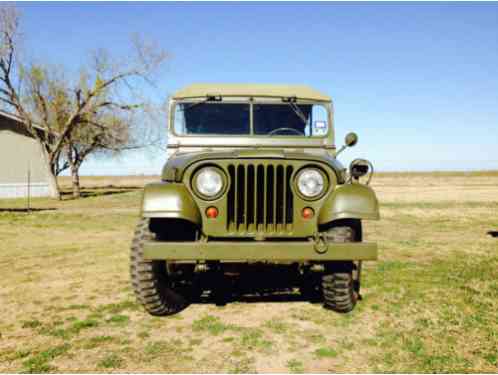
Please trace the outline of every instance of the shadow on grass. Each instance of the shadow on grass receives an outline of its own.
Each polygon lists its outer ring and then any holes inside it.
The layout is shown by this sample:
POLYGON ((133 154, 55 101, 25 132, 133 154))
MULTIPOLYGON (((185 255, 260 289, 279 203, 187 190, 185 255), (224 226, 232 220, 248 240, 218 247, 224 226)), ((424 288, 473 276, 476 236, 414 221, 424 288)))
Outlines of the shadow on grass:
POLYGON ((53 207, 51 208, 29 208, 31 209, 25 208, 0 208, 0 212, 22 213, 38 212, 45 211, 52 211, 57 210, 57 209, 53 207))
POLYGON ((321 302, 321 293, 319 289, 314 291, 303 294, 299 291, 299 286, 302 282, 299 276, 291 272, 265 272, 263 267, 256 266, 254 272, 246 270, 237 276, 225 277, 218 279, 205 280, 203 285, 207 286, 202 295, 192 301, 195 304, 215 304, 221 306, 231 303, 264 303, 273 302, 277 303, 300 302, 321 302))
POLYGON ((300 293, 289 290, 288 292, 277 291, 273 292, 267 291, 263 293, 239 294, 237 290, 227 291, 223 291, 218 289, 214 289, 203 293, 201 297, 193 300, 191 304, 212 304, 219 306, 223 306, 232 303, 278 303, 301 302, 318 302, 318 301, 308 298, 300 294, 300 293))
POLYGON ((241 295, 233 294, 220 294, 216 289, 211 291, 205 291, 203 295, 197 298, 192 299, 189 303, 190 306, 195 305, 207 305, 226 306, 234 303, 239 304, 275 303, 291 303, 298 302, 321 303, 322 301, 320 300, 308 298, 297 292, 293 292, 283 293, 279 292, 262 294, 245 294, 241 295))
MULTIPOLYGON (((80 195, 80 199, 92 197, 101 197, 111 195, 127 193, 134 191, 142 189, 138 187, 95 187, 97 188, 82 189, 80 195)), ((73 197, 71 190, 62 190, 61 193, 61 200, 68 200, 79 199, 73 197)))
MULTIPOLYGON (((309 299, 299 293, 295 292, 281 293, 283 292, 274 292, 276 293, 269 294, 241 295, 235 300, 238 302, 250 303, 271 302, 295 302, 310 301, 309 299)), ((315 302, 314 300, 310 302, 315 302)))
POLYGON ((498 236, 498 231, 488 231, 487 234, 493 237, 497 238, 498 236))

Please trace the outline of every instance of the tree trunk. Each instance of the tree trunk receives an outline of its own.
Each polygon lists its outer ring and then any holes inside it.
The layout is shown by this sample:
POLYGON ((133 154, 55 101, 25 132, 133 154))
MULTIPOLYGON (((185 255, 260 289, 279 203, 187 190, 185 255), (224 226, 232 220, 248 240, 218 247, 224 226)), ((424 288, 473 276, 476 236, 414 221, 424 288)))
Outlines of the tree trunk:
POLYGON ((50 195, 51 197, 56 199, 61 200, 61 198, 60 189, 58 184, 57 177, 50 169, 49 171, 48 177, 49 183, 50 195))
POLYGON ((40 145, 40 146, 44 160, 46 165, 47 175, 49 187, 49 191, 50 197, 57 199, 61 199, 60 191, 57 179, 57 177, 54 172, 54 170, 50 162, 50 158, 47 152, 44 148, 44 147, 40 145))
POLYGON ((71 167, 72 185, 72 190, 73 198, 77 199, 81 197, 80 181, 79 172, 79 165, 75 163, 71 163, 71 167))

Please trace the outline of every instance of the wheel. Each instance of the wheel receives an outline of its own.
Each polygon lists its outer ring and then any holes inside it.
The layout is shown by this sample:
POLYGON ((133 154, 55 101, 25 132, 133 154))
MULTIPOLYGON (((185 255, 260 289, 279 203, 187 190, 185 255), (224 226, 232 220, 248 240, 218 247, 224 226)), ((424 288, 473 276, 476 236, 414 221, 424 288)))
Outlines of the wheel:
MULTIPOLYGON (((322 277, 322 285, 324 306, 336 312, 345 313, 351 312, 354 308, 359 298, 359 280, 354 280, 353 271, 356 267, 352 261, 345 261, 343 262, 332 262, 326 265, 324 274, 322 277)), ((358 229, 358 226, 338 226, 328 229, 327 236, 330 241, 343 243, 356 241, 361 238, 361 223, 358 229)))
POLYGON ((351 266, 349 271, 346 267, 340 267, 344 269, 330 271, 322 277, 322 285, 324 301, 324 306, 334 311, 342 313, 347 313, 352 311, 356 305, 358 299, 358 295, 354 287, 354 284, 351 266))
POLYGON ((189 305, 190 284, 184 280, 168 272, 168 267, 166 261, 149 260, 145 260, 143 256, 143 246, 145 241, 153 239, 154 235, 149 228, 149 219, 142 218, 137 225, 131 247, 130 266, 131 282, 138 302, 143 305, 147 312, 155 316, 171 315, 179 312, 189 305))

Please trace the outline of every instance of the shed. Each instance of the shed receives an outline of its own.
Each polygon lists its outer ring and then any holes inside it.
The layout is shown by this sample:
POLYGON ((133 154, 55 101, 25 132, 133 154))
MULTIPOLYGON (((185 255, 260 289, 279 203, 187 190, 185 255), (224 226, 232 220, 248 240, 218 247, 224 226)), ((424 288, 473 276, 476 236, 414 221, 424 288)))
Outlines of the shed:
POLYGON ((0 110, 0 199, 7 198, 17 198, 26 197, 28 194, 33 197, 42 197, 51 195, 48 167, 42 152, 41 145, 26 132, 21 125, 21 119, 14 115, 0 110))

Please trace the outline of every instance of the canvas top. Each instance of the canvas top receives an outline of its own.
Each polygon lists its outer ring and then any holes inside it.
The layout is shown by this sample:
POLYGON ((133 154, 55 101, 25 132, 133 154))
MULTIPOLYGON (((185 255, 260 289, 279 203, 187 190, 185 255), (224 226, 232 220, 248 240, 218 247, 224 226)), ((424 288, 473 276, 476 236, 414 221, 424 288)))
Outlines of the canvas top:
POLYGON ((302 85, 283 85, 261 84, 221 84, 211 83, 209 84, 193 84, 185 87, 176 92, 173 96, 174 99, 178 99, 201 98, 209 96, 236 97, 276 97, 285 98, 294 97, 298 99, 318 101, 331 102, 331 98, 328 96, 308 86, 302 85))

